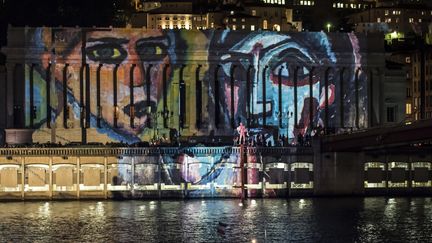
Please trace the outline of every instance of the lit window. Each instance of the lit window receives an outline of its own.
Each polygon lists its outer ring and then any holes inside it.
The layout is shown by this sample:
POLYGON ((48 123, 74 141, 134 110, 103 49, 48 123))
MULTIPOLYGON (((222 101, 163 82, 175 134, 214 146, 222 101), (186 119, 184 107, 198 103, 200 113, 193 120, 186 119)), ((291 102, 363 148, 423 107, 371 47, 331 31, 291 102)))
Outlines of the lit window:
POLYGON ((255 25, 251 25, 251 31, 255 31, 255 25))
POLYGON ((377 23, 380 23, 381 22, 381 18, 377 18, 377 23))
POLYGON ((410 108, 412 108, 410 103, 407 103, 406 106, 406 114, 410 115, 411 113, 412 115, 412 109, 410 108))
POLYGON ((211 26, 211 28, 214 28, 214 23, 212 21, 211 26))
POLYGON ((230 14, 233 15, 234 15, 234 11, 231 11, 230 14))
POLYGON ((245 29, 245 25, 242 25, 242 29, 245 29))
POLYGON ((232 30, 236 30, 236 25, 232 25, 232 30))
MULTIPOLYGON (((252 16, 256 16, 256 10, 252 10, 252 16)), ((432 15, 432 12, 431 13, 432 15)))
POLYGON ((389 10, 385 10, 385 16, 389 15, 389 10))
POLYGON ((233 18, 232 21, 235 22, 236 22, 236 18, 233 18))
POLYGON ((413 23, 414 21, 414 19, 413 18, 409 18, 409 23, 413 23))
POLYGON ((245 22, 245 19, 243 18, 242 17, 241 22, 245 22))
POLYGON ((421 23, 422 21, 422 19, 418 19, 420 20, 417 22, 421 23))
POLYGON ((267 20, 263 20, 263 29, 267 29, 268 28, 268 24, 267 20))

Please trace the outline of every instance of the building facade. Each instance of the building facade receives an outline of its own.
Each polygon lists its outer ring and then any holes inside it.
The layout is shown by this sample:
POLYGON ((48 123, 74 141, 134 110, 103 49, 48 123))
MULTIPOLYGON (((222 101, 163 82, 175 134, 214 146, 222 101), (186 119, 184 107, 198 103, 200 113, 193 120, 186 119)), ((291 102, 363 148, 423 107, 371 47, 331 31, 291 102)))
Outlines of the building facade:
POLYGON ((357 129, 366 128, 380 123, 381 87, 386 72, 382 47, 376 45, 376 41, 352 34, 302 33, 224 31, 116 29, 107 28, 91 29, 69 28, 10 28, 8 45, 3 51, 7 56, 5 93, 6 99, 2 107, 7 115, 3 117, 7 129, 24 128, 30 129, 34 142, 106 142, 113 141, 133 143, 158 137, 167 137, 175 130, 185 136, 204 136, 212 135, 231 136, 241 121, 250 128, 266 131, 270 138, 282 134, 291 138, 311 133, 316 127, 325 127, 334 130, 345 128, 357 129))

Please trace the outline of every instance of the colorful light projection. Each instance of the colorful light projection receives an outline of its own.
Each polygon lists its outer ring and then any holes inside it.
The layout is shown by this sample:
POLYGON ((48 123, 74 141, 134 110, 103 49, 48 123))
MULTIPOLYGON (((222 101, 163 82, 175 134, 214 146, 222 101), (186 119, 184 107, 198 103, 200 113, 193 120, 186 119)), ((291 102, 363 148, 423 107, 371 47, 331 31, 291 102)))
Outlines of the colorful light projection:
POLYGON ((120 29, 87 30, 75 28, 52 29, 48 28, 35 28, 27 31, 26 102, 26 125, 38 128, 35 133, 43 134, 55 123, 58 140, 65 142, 78 140, 66 129, 92 129, 88 141, 120 141, 131 143, 147 140, 158 135, 168 137, 169 129, 181 130, 182 135, 206 136, 212 131, 217 135, 232 135, 235 127, 241 122, 251 127, 260 127, 292 138, 299 134, 305 135, 318 126, 337 129, 341 127, 367 127, 367 76, 362 68, 366 60, 360 46, 364 42, 353 34, 338 33, 329 35, 323 32, 311 33, 285 33, 264 31, 244 32, 211 30, 199 31, 120 29))

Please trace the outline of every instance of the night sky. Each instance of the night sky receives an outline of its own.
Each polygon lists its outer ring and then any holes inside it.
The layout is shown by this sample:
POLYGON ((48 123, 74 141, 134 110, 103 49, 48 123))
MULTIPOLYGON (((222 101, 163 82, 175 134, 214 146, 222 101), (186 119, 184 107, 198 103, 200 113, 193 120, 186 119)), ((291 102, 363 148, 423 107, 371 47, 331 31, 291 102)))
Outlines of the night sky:
MULTIPOLYGON (((6 45, 7 37, 7 28, 8 24, 15 26, 60 26, 80 26, 84 27, 89 26, 124 26, 126 21, 124 18, 128 11, 132 11, 132 7, 129 0, 45 0, 41 1, 29 0, 0 0, 0 46, 6 45)), ((0 63, 4 61, 4 57, 0 56, 0 63)))

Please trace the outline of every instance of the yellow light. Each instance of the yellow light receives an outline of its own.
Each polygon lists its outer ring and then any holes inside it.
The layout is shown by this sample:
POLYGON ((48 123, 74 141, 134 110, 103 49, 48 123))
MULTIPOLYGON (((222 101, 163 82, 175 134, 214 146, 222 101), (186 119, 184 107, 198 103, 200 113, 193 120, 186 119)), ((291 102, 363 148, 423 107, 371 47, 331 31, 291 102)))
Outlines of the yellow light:
POLYGON ((330 31, 331 26, 332 27, 331 23, 328 23, 326 26, 329 33, 330 31))

